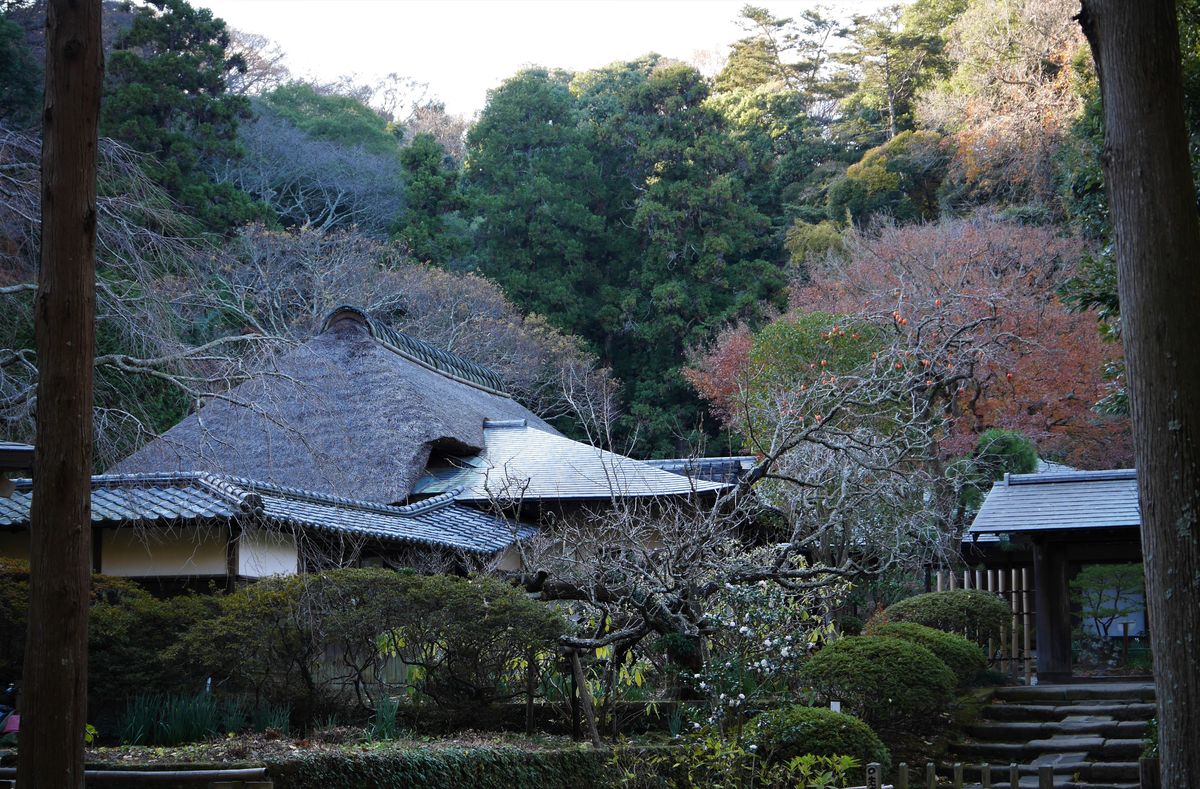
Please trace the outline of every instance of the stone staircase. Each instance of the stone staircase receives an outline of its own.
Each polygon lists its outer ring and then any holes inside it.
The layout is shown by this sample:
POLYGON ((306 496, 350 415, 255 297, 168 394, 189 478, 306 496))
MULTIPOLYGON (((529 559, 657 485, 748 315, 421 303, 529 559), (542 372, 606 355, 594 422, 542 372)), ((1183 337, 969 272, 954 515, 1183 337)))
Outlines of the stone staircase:
POLYGON ((1009 782, 1009 765, 1019 764, 1019 787, 1038 789, 1038 767, 1052 765, 1055 787, 1059 789, 1138 789, 1138 760, 1150 719, 1155 715, 1155 690, 1152 681, 998 687, 991 703, 984 709, 981 720, 969 729, 969 738, 953 748, 954 759, 972 767, 965 769, 968 780, 981 781, 978 764, 991 764, 993 789, 1014 789, 1009 782))

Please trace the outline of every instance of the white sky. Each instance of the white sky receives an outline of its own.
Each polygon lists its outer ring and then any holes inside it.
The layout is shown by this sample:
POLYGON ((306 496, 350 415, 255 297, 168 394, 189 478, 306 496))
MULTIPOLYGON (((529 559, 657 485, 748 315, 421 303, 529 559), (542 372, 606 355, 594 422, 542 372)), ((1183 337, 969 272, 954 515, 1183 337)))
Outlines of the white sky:
MULTIPOLYGON (((445 102, 448 111, 470 116, 484 107, 486 92, 527 64, 581 70, 654 52, 688 61, 703 51, 721 58, 729 44, 743 35, 735 22, 744 0, 197 0, 196 4, 209 8, 231 27, 268 36, 284 48, 293 74, 327 80, 350 74, 370 83, 391 72, 429 83, 431 92, 445 102)), ((830 13, 841 18, 886 6, 888 0, 826 0, 830 13)), ((814 3, 758 0, 778 16, 794 16, 814 3)))

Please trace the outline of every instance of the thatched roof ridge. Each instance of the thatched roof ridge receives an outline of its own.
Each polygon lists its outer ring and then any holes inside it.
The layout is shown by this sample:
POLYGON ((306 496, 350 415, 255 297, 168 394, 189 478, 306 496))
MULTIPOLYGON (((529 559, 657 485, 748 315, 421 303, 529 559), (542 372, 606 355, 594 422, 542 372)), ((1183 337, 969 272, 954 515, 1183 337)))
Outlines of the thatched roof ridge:
POLYGON ((438 348, 400 332, 370 316, 361 309, 348 305, 342 305, 332 311, 323 322, 322 331, 327 330, 331 324, 346 317, 364 322, 372 336, 390 349, 407 359, 463 383, 474 386, 490 393, 507 396, 501 377, 491 369, 438 348))
POLYGON ((484 445, 484 419, 523 419, 553 433, 553 428, 498 389, 499 380, 490 370, 398 333, 355 308, 342 307, 329 314, 319 335, 278 359, 275 365, 206 405, 108 471, 117 474, 205 472, 251 479, 274 485, 387 504, 406 500, 435 446, 448 447, 457 452, 480 451, 484 445))

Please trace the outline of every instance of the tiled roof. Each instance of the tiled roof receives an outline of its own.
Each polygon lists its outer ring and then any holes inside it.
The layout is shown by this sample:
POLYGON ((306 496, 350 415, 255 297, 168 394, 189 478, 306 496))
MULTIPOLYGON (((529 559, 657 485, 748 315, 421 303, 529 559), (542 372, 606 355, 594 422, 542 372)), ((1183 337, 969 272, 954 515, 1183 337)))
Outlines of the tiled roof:
POLYGON ((1080 529, 1140 527, 1136 473, 1133 469, 1106 471, 1075 471, 1064 473, 1041 473, 1007 476, 1005 480, 996 483, 988 494, 967 535, 969 541, 974 535, 1080 529))
POLYGON ((738 482, 755 464, 756 460, 755 456, 731 456, 729 457, 708 457, 665 459, 653 459, 642 461, 647 464, 672 473, 698 479, 732 484, 738 482))
MULTIPOLYGON (((454 503, 454 491, 417 504, 399 507, 359 501, 207 473, 184 473, 168 475, 108 475, 93 477, 92 521, 99 524, 227 518, 253 515, 278 524, 333 533, 354 534, 391 543, 418 544, 492 555, 535 532, 531 527, 509 523, 489 515, 454 503)), ((28 526, 31 485, 30 480, 20 480, 11 499, 0 499, 0 528, 18 528, 28 526)))
POLYGON ((32 466, 34 447, 26 444, 0 441, 0 471, 18 471, 29 470, 32 466))
POLYGON ((441 373, 455 380, 472 385, 494 394, 506 395, 501 377, 494 371, 484 366, 435 347, 425 342, 409 336, 371 317, 361 309, 346 304, 333 310, 325 320, 322 331, 335 321, 350 314, 367 325, 372 336, 393 351, 409 360, 441 373))
POLYGON ((486 501, 492 499, 546 500, 551 499, 606 499, 613 496, 638 497, 688 494, 725 488, 723 483, 691 478, 529 426, 522 419, 501 422, 487 421, 484 426, 484 451, 474 457, 453 459, 432 466, 414 489, 414 494, 441 493, 458 488, 456 499, 466 501, 486 501))

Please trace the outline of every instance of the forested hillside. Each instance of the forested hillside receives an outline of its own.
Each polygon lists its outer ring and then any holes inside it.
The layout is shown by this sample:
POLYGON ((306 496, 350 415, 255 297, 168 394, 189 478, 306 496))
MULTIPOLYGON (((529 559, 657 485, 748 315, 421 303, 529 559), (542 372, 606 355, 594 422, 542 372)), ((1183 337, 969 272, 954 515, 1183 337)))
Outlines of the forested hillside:
MULTIPOLYGON (((236 31, 184 0, 153 0, 133 7, 106 6, 107 71, 102 124, 98 391, 99 463, 105 466, 313 331, 330 306, 356 301, 405 330, 498 369, 519 398, 560 418, 561 426, 644 456, 740 452, 751 424, 743 414, 749 372, 779 372, 829 341, 832 325, 868 325, 881 311, 897 334, 951 322, 998 349, 943 380, 930 378, 930 404, 945 411, 945 452, 966 454, 989 428, 1018 431, 1049 457, 1088 466, 1130 463, 1109 229, 1099 166, 1100 120, 1095 76, 1069 0, 918 0, 868 16, 834 19, 814 9, 788 20, 748 5, 739 19, 745 32, 715 74, 654 54, 583 73, 531 67, 503 81, 474 121, 448 115, 429 87, 395 76, 377 85, 295 79, 266 31, 236 31)), ((35 1, 7 0, 0 19, 0 438, 29 439, 33 409, 32 283, 37 259, 41 8, 35 1)), ((1196 9, 1181 3, 1188 87, 1200 80, 1196 9)), ((1192 117, 1200 131, 1200 89, 1191 89, 1192 117)))

